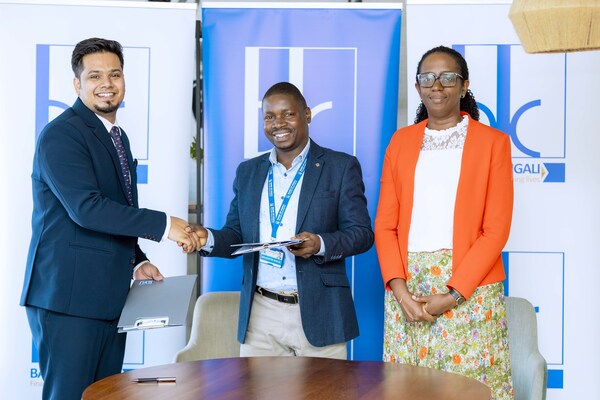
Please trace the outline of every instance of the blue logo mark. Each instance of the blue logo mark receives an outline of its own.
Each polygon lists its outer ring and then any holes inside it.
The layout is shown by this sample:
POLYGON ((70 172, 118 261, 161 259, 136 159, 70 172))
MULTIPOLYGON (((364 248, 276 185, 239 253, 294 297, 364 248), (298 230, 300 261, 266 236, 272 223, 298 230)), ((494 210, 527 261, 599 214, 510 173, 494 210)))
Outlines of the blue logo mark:
MULTIPOLYGON (((36 44, 36 100, 35 123, 35 137, 36 139, 49 121, 53 119, 50 112, 54 110, 54 116, 67 109, 72 105, 68 102, 59 100, 55 96, 67 98, 71 98, 71 93, 67 96, 64 95, 64 90, 53 90, 51 95, 50 71, 56 69, 56 74, 64 74, 60 76, 63 78, 65 73, 69 73, 67 66, 71 64, 65 64, 65 68, 52 68, 54 60, 55 64, 59 59, 62 67, 63 61, 68 62, 68 57, 74 46, 66 45, 36 44)), ((148 165, 137 164, 137 184, 144 184, 148 183, 148 165)), ((130 50, 133 55, 140 58, 146 54, 139 49, 130 50)), ((125 102, 121 102, 120 109, 125 108, 125 102)), ((61 83, 65 80, 61 79, 61 83)), ((70 86, 68 89, 72 90, 70 86)))
MULTIPOLYGON (((523 153, 531 157, 536 158, 540 158, 540 152, 527 148, 520 140, 517 133, 517 125, 520 118, 524 113, 530 109, 541 105, 541 99, 531 100, 517 109, 517 111, 511 116, 511 87, 510 83, 511 79, 511 49, 512 45, 497 45, 497 117, 489 107, 478 101, 478 106, 483 113, 488 117, 491 126, 504 132, 509 134, 514 145, 523 153)), ((452 47, 465 57, 465 45, 456 45, 452 47)))
POLYGON ((57 107, 62 110, 66 110, 69 106, 63 102, 50 99, 50 65, 50 49, 51 45, 43 44, 38 44, 36 47, 36 58, 37 62, 36 69, 36 102, 35 135, 36 139, 44 127, 50 120, 50 115, 49 113, 50 107, 57 107))
MULTIPOLYGON (((552 81, 555 87, 564 81, 566 88, 565 65, 560 55, 550 60, 544 60, 545 64, 544 76, 539 82, 534 79, 527 79, 531 84, 526 88, 519 84, 526 74, 540 75, 536 69, 536 65, 530 65, 532 60, 519 57, 520 46, 507 44, 489 45, 471 45, 457 44, 452 47, 466 58, 467 51, 482 52, 490 59, 490 49, 495 47, 496 88, 488 90, 496 94, 492 97, 488 96, 484 102, 478 101, 478 108, 487 118, 491 126, 504 132, 509 135, 517 154, 513 154, 513 159, 524 158, 531 161, 518 162, 513 165, 515 181, 523 183, 534 182, 565 182, 565 163, 544 163, 541 158, 565 158, 565 145, 564 98, 546 95, 543 82, 552 81), (519 125, 525 115, 530 115, 528 123, 519 125), (515 107, 511 103, 523 101, 522 105, 515 107), (495 111, 485 103, 495 104, 495 111), (516 85, 520 89, 513 92, 512 85, 516 85), (530 124, 533 120, 537 121, 534 129, 530 124), (513 72, 518 83, 514 83, 513 72), (530 92, 536 93, 530 96, 530 92)), ((484 63, 487 68, 494 68, 489 61, 484 63)))
MULTIPOLYGON (((31 363, 38 363, 39 365, 39 352, 32 339, 31 352, 31 363)), ((29 375, 31 379, 35 379, 42 378, 41 374, 41 370, 39 368, 31 367, 29 375)))
POLYGON ((261 99, 265 91, 273 84, 280 81, 288 81, 296 85, 304 95, 312 113, 310 136, 323 146, 337 149, 355 155, 356 131, 356 112, 357 48, 303 47, 245 47, 245 70, 255 72, 246 74, 244 97, 245 108, 244 139, 244 158, 251 158, 273 147, 264 136, 257 133, 263 131, 262 120, 261 99))

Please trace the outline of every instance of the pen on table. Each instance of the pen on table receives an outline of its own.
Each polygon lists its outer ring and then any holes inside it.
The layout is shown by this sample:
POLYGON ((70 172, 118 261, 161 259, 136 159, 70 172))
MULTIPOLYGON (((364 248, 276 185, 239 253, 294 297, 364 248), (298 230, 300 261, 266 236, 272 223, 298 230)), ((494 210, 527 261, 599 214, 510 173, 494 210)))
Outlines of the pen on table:
POLYGON ((176 382, 176 377, 144 377, 140 378, 136 378, 131 380, 131 382, 138 383, 169 383, 176 382))

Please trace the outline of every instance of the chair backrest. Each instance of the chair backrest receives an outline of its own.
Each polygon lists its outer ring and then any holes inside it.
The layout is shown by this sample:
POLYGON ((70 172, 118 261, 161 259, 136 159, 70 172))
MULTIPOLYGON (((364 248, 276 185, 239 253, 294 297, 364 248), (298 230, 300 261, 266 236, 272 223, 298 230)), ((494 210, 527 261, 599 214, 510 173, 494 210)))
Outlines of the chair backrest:
POLYGON ((545 400, 546 396, 547 376, 547 365, 545 360, 538 349, 537 320, 535 311, 531 303, 525 299, 516 297, 505 297, 512 374, 515 400, 545 400))
POLYGON ((218 358, 240 357, 240 345, 237 339, 238 318, 240 298, 240 292, 210 292, 201 295, 197 300, 194 309, 190 338, 186 346, 175 355, 174 362, 179 362, 218 358))

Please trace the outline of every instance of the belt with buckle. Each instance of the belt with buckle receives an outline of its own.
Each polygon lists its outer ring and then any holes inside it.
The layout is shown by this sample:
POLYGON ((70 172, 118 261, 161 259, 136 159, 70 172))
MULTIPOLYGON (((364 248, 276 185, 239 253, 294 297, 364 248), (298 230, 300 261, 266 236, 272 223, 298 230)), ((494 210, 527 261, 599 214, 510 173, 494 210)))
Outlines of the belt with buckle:
POLYGON ((261 287, 257 286, 255 291, 265 297, 284 303, 289 304, 298 304, 298 294, 296 293, 285 295, 287 294, 282 294, 267 290, 261 287))

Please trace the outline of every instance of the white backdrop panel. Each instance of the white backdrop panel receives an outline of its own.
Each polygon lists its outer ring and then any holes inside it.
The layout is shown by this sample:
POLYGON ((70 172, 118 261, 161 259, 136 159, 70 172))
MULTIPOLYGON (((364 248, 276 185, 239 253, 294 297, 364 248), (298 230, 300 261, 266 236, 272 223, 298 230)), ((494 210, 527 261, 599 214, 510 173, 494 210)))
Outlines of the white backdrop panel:
POLYGON ((597 335, 600 325, 594 313, 595 284, 600 278, 600 264, 592 254, 600 239, 600 178, 600 158, 596 155, 600 144, 600 115, 597 111, 597 95, 600 91, 600 77, 597 73, 600 62, 600 52, 557 54, 527 54, 523 50, 508 17, 511 1, 479 2, 409 1, 407 5, 407 37, 408 111, 409 121, 413 118, 419 99, 413 84, 418 61, 425 51, 441 44, 454 48, 465 55, 469 66, 471 88, 482 110, 481 120, 511 134, 515 185, 515 204, 511 235, 504 254, 508 275, 506 283, 508 295, 526 297, 537 309, 540 349, 550 365, 548 400, 600 398, 600 367, 594 357, 600 353, 597 335))
MULTIPOLYGON (((0 243, 4 276, 0 283, 0 314, 6 318, 0 329, 0 383, 4 399, 37 399, 41 397, 41 380, 24 309, 18 306, 31 230, 31 167, 37 129, 62 111, 60 103, 70 106, 76 98, 69 58, 74 45, 80 40, 95 36, 118 40, 125 48, 125 72, 127 88, 124 108, 119 111, 118 119, 130 138, 134 157, 139 158, 141 181, 138 186, 141 207, 154 208, 185 219, 188 213, 189 155, 192 89, 194 75, 194 35, 196 12, 195 4, 166 4, 131 2, 29 1, 25 2, 0 2, 0 53, 4 55, 0 67, 0 103, 1 167, 3 172, 0 176, 2 224, 0 243)), ((171 362, 173 354, 185 345, 185 328, 171 328, 130 335, 124 368, 134 368, 171 362)), ((186 258, 172 242, 162 244, 141 240, 141 247, 166 276, 186 274, 186 258)))

